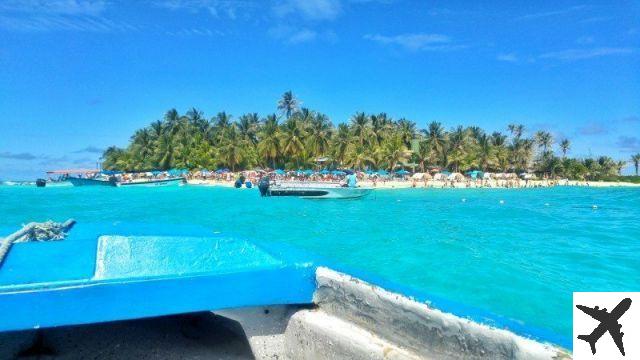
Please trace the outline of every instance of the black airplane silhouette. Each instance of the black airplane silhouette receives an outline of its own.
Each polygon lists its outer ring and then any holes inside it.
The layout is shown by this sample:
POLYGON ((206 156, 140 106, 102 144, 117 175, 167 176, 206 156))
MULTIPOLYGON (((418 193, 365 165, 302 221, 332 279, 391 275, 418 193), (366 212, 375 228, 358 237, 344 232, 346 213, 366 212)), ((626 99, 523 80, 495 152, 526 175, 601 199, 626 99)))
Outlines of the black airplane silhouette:
POLYGON ((608 331, 622 355, 625 356, 624 348, 622 340, 624 333, 620 332, 622 325, 618 323, 618 319, 629 309, 632 302, 630 298, 625 298, 609 313, 606 308, 600 310, 598 306, 592 308, 582 305, 576 305, 576 307, 596 320, 600 321, 600 324, 588 335, 579 335, 577 338, 588 342, 591 348, 592 354, 596 353, 595 343, 608 331))

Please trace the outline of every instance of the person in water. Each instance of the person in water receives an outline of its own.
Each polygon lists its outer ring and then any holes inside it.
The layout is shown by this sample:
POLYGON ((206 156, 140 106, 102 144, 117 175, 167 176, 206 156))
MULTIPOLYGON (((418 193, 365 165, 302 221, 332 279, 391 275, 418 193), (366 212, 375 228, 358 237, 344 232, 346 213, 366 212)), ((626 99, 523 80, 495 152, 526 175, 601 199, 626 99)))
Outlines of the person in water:
POLYGON ((347 187, 356 187, 357 185, 357 181, 356 174, 354 173, 352 173, 346 176, 346 183, 347 187))

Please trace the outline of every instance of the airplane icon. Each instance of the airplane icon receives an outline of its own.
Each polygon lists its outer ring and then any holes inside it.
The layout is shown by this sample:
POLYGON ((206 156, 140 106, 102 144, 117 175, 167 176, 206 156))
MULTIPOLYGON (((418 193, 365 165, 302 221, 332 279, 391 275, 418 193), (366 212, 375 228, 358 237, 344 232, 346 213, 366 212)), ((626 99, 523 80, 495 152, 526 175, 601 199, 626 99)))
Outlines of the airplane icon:
POLYGON ((625 334, 620 331, 622 326, 617 320, 629 309, 632 302, 630 298, 625 298, 609 313, 606 308, 600 310, 598 306, 592 308, 582 305, 576 305, 576 307, 593 318, 599 321, 601 323, 588 335, 579 335, 577 338, 588 342, 591 348, 592 354, 596 353, 595 343, 608 331, 622 355, 625 356, 624 348, 622 338, 625 334))

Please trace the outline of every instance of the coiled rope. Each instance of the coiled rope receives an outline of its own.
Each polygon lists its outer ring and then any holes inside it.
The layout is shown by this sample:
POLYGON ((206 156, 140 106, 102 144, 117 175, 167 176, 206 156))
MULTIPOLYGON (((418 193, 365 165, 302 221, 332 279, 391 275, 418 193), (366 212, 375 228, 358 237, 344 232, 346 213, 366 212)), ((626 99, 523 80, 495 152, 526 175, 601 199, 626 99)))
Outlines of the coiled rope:
POLYGON ((0 268, 2 265, 4 260, 13 244, 18 242, 37 241, 42 241, 61 240, 65 238, 69 230, 75 225, 76 221, 71 218, 63 223, 59 223, 51 221, 40 223, 34 222, 24 225, 22 229, 4 238, 0 247, 0 268))

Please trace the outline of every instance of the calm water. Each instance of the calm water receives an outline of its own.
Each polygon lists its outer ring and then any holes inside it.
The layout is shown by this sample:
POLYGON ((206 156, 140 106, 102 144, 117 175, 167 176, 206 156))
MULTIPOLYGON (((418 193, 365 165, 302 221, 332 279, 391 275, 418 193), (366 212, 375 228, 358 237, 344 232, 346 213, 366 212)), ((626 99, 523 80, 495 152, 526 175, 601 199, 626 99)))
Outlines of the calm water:
POLYGON ((11 232, 22 223, 35 220, 76 218, 79 222, 134 222, 204 226, 213 232, 292 245, 320 255, 341 266, 370 274, 439 299, 446 299, 462 307, 445 306, 464 316, 498 318, 497 324, 518 328, 523 332, 570 347, 572 291, 640 291, 640 188, 572 188, 512 190, 484 189, 454 190, 381 190, 362 200, 306 200, 291 198, 260 198, 256 190, 193 187, 140 189, 100 188, 25 188, 0 186, 0 231, 11 232))

